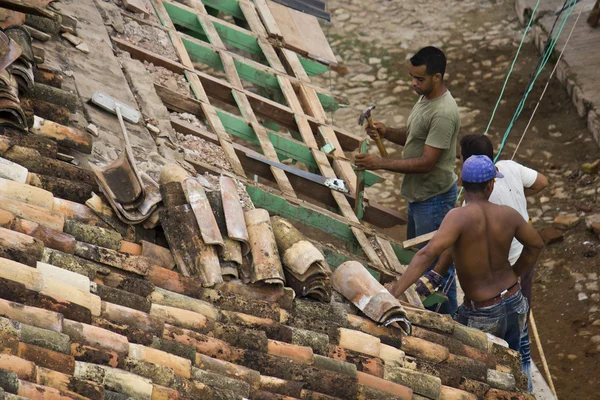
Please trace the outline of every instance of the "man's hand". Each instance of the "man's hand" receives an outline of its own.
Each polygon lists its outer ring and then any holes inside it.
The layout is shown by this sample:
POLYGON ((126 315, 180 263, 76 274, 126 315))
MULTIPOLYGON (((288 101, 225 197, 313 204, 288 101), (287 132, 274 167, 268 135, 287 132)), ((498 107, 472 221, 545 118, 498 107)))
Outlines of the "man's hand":
POLYGON ((375 155, 369 154, 357 154, 355 157, 356 170, 360 171, 361 170, 375 170, 383 168, 383 158, 375 155))
POLYGON ((378 135, 382 139, 386 136, 387 132, 387 128, 383 123, 377 122, 373 121, 374 128, 371 128, 368 123, 365 128, 366 132, 370 137, 371 139, 375 140, 378 135))

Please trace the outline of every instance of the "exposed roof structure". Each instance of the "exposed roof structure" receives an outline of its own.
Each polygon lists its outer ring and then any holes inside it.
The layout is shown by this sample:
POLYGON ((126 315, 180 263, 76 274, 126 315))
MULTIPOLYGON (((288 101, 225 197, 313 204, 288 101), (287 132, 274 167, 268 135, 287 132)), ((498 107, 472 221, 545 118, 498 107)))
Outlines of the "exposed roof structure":
MULTIPOLYGON (((22 12, 33 41, 32 81, 12 81, 24 121, 0 112, 0 387, 6 399, 428 399, 529 399, 519 355, 498 340, 424 309, 414 291, 401 302, 388 295, 381 284, 402 273, 413 251, 365 226, 353 211, 354 198, 246 156, 259 153, 271 161, 290 159, 353 185, 357 178, 343 151, 357 148, 359 138, 330 124, 324 111, 336 108, 341 100, 311 83, 309 76, 327 69, 320 58, 290 50, 282 39, 274 39, 279 26, 263 1, 186 1, 187 5, 164 0, 114 2, 83 0, 39 8, 40 1, 2 1, 22 12), (89 102, 98 90, 141 113, 141 123, 120 123, 115 115, 89 102), (217 15, 208 14, 206 6, 220 11, 217 15), (250 29, 234 25, 232 17, 250 29)), ((402 214, 370 202, 362 219, 375 226, 403 223, 402 214)), ((382 178, 368 173, 367 186, 382 178)))

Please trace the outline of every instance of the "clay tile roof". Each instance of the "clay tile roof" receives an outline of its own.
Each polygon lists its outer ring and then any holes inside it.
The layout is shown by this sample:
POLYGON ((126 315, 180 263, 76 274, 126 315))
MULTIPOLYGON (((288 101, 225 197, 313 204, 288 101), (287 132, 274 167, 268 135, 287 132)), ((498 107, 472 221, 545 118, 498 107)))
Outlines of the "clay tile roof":
MULTIPOLYGON (((138 18, 110 3, 87 0, 54 7, 66 15, 63 26, 43 25, 38 19, 49 10, 26 6, 39 17, 28 16, 36 46, 44 50, 45 62, 33 68, 37 86, 42 82, 44 92, 21 93, 25 114, 31 116, 30 134, 0 123, 0 151, 2 170, 0 209, 0 389, 6 399, 270 399, 530 399, 518 354, 476 330, 461 326, 445 316, 387 298, 381 301, 412 324, 412 335, 406 336, 398 326, 384 326, 388 309, 363 312, 337 294, 331 303, 296 297, 293 289, 281 286, 282 270, 275 271, 273 285, 241 284, 239 279, 208 286, 205 279, 175 267, 180 262, 167 246, 174 238, 163 238, 150 218, 142 224, 126 224, 102 196, 96 177, 88 168, 86 151, 100 157, 117 155, 113 144, 119 126, 114 117, 85 104, 94 90, 109 90, 154 116, 145 122, 171 134, 168 113, 162 104, 152 104, 150 98, 158 99, 151 75, 124 52, 115 57, 105 23, 125 33, 123 13, 138 18), (89 53, 56 36, 56 32, 77 32, 80 39, 89 43, 89 53), (104 122, 100 138, 93 138, 84 130, 89 120, 104 122), (96 3, 111 11, 101 13, 96 3), (77 22, 68 15, 82 17, 77 22)), ((143 125, 128 124, 136 158, 147 153, 148 173, 162 165, 169 151, 160 136, 153 137, 143 125), (161 144, 159 155, 155 139, 161 144)), ((320 263, 312 283, 320 298, 331 290, 328 271, 320 263)), ((228 271, 250 281, 252 275, 237 266, 228 271)), ((237 238, 240 251, 255 244, 251 238, 237 238)), ((150 9, 140 9, 155 26, 160 22, 150 9)), ((296 273, 297 280, 312 279, 307 269, 296 273)), ((206 75, 202 78, 207 87, 222 84, 206 75)), ((168 202, 178 202, 176 194, 168 192, 168 202)), ((181 92, 176 76, 173 81, 175 92, 181 92)), ((179 243, 192 241, 191 237, 181 237, 179 243)), ((138 6, 146 1, 124 1, 138 6)), ((137 206, 128 204, 123 215, 137 206)), ((143 30, 127 32, 142 36, 143 30)), ((165 57, 163 65, 175 62, 165 57)), ((378 291, 378 281, 369 287, 378 291)), ((165 0, 164 7, 175 7, 165 0)))

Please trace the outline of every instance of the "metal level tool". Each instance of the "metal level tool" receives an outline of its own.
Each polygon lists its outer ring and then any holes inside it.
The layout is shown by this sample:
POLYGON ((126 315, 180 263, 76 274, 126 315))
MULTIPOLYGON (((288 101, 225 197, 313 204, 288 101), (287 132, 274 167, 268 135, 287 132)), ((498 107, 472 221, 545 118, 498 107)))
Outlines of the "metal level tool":
POLYGON ((336 178, 326 178, 322 176, 295 168, 282 163, 271 161, 266 158, 256 155, 257 154, 246 153, 247 157, 254 159, 283 170, 292 174, 322 185, 332 190, 335 190, 344 193, 349 194, 350 192, 344 180, 336 178))
POLYGON ((122 113, 122 118, 134 124, 138 123, 141 117, 141 115, 139 111, 121 102, 102 92, 97 91, 92 95, 91 102, 101 108, 114 114, 117 114, 117 108, 120 109, 121 115, 122 113))

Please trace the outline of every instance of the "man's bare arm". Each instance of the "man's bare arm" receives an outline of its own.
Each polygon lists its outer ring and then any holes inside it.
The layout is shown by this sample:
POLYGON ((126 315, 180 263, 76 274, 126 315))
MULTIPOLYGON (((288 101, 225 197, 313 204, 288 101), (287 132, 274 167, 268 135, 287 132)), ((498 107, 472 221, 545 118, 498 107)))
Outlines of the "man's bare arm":
POLYGON ((384 158, 371 154, 357 154, 355 157, 355 163, 358 169, 374 170, 381 169, 402 173, 426 173, 431 171, 437 163, 444 150, 436 148, 431 146, 425 145, 423 155, 420 157, 405 159, 394 159, 384 158))
POLYGON ((544 246, 544 242, 538 232, 515 211, 516 216, 513 217, 518 221, 518 226, 514 236, 524 247, 519 258, 513 266, 513 269, 518 278, 534 266, 544 246))
POLYGON ((447 214, 437 232, 430 242, 416 254, 404 274, 394 284, 389 292, 395 297, 399 297, 408 288, 417 281, 440 254, 451 247, 459 238, 461 231, 461 226, 460 209, 454 209, 447 214))
POLYGON ((407 136, 407 130, 406 126, 401 128, 387 128, 387 130, 385 138, 390 141, 399 145, 403 146, 406 144, 407 136))
POLYGON ((532 196, 542 191, 547 188, 548 184, 548 180, 547 177, 542 174, 538 172, 536 178, 536 179, 532 186, 528 188, 524 188, 525 197, 526 196, 532 196))
POLYGON ((444 251, 439 257, 437 262, 433 270, 440 275, 443 276, 448 272, 453 263, 452 249, 450 248, 444 251))

